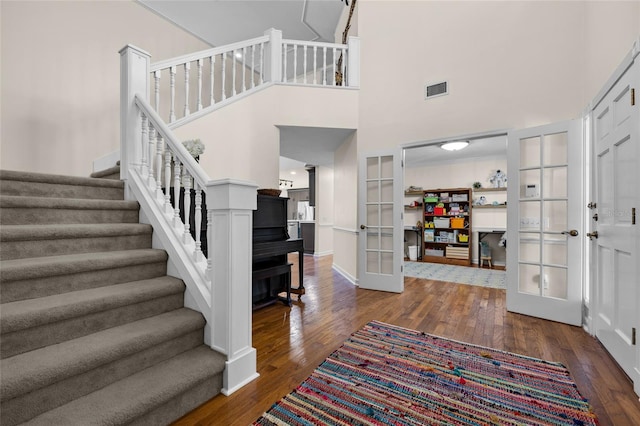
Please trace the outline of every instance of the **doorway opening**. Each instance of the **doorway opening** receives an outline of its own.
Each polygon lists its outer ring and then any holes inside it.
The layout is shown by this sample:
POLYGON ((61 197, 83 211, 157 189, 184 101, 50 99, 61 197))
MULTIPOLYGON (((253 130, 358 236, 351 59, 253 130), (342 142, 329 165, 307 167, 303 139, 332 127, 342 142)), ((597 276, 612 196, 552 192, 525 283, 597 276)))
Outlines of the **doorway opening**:
POLYGON ((403 217, 405 260, 426 263, 481 267, 489 269, 506 269, 507 192, 508 179, 507 166, 507 131, 495 131, 471 135, 452 137, 410 144, 403 147, 404 167, 404 213, 403 217), (462 149, 448 151, 442 146, 451 142, 467 142, 462 149))

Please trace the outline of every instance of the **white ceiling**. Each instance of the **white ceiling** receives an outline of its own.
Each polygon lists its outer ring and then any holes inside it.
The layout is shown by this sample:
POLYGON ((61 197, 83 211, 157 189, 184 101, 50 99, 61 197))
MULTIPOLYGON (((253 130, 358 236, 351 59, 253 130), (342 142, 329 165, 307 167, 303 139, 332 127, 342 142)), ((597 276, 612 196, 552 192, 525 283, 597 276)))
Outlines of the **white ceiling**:
POLYGON ((432 164, 440 164, 464 160, 470 160, 474 158, 491 157, 501 157, 506 158, 507 140, 506 135, 485 138, 469 139, 463 139, 469 141, 469 145, 465 148, 459 151, 447 151, 439 147, 444 142, 407 149, 405 152, 405 165, 407 168, 422 167, 432 164))
POLYGON ((287 158, 313 165, 322 166, 328 166, 333 164, 334 151, 346 140, 346 138, 356 130, 350 129, 306 127, 289 126, 279 126, 280 132, 280 155, 287 158))
POLYGON ((272 28, 282 30, 284 38, 291 39, 312 41, 335 42, 336 28, 341 15, 346 7, 345 3, 339 0, 198 0, 138 0, 140 3, 215 47, 262 36, 267 29, 272 28))

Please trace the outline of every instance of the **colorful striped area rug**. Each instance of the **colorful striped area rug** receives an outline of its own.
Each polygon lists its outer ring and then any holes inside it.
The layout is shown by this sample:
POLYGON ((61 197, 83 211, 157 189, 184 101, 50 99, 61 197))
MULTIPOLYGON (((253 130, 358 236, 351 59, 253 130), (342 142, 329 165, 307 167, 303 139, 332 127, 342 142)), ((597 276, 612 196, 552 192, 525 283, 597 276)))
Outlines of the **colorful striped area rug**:
POLYGON ((455 341, 380 322, 374 321, 355 333, 337 350, 333 353, 297 388, 274 405, 256 421, 254 425, 515 425, 598 425, 597 420, 588 403, 580 394, 567 369, 560 364, 455 341))

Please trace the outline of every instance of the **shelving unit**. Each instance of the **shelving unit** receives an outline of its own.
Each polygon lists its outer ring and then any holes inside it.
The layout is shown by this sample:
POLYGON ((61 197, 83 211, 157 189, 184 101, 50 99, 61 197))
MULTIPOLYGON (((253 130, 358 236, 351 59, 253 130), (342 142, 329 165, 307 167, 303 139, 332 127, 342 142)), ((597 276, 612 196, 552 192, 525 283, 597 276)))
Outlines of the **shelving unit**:
POLYGON ((471 265, 471 249, 472 239, 470 214, 472 201, 470 188, 453 188, 451 189, 441 189, 427 190, 423 192, 423 209, 424 225, 423 254, 422 259, 427 262, 444 263, 460 265, 471 265))
POLYGON ((410 191, 408 190, 404 192, 405 197, 416 197, 415 201, 419 201, 420 205, 414 206, 408 205, 404 205, 405 210, 422 210, 422 198, 424 191, 410 191))
MULTIPOLYGON (((506 187, 501 187, 499 188, 481 188, 473 189, 473 194, 480 193, 485 193, 504 192, 508 191, 506 187)), ((479 208, 483 209, 500 208, 506 208, 506 203, 501 203, 496 205, 489 203, 491 204, 479 205, 473 205, 474 210, 475 209, 479 208)))

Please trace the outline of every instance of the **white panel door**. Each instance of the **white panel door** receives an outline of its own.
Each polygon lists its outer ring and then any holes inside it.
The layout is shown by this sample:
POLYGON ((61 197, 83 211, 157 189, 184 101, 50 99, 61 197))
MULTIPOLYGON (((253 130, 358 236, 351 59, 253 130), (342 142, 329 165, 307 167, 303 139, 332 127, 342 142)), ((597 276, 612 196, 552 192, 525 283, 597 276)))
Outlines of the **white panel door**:
POLYGON ((358 254, 358 281, 360 288, 393 292, 402 292, 404 288, 403 273, 403 242, 404 234, 402 225, 403 203, 403 179, 401 167, 401 150, 397 150, 360 154, 359 159, 358 217, 359 221, 358 254))
POLYGON ((632 90, 640 81, 640 67, 637 63, 628 69, 592 112, 594 147, 593 151, 595 198, 595 208, 591 211, 598 216, 591 221, 591 229, 597 232, 597 236, 592 238, 592 255, 594 295, 594 317, 595 334, 628 375, 634 380, 637 392, 640 387, 637 368, 635 334, 640 325, 640 317, 638 312, 640 257, 638 242, 640 235, 638 220, 634 218, 640 204, 638 187, 640 183, 639 110, 639 105, 632 106, 632 90))
POLYGON ((582 229, 581 208, 583 191, 581 182, 583 166, 581 124, 579 120, 575 120, 527 129, 509 132, 508 149, 508 182, 507 291, 507 310, 519 313, 574 325, 582 325, 582 242, 579 236, 582 229))

